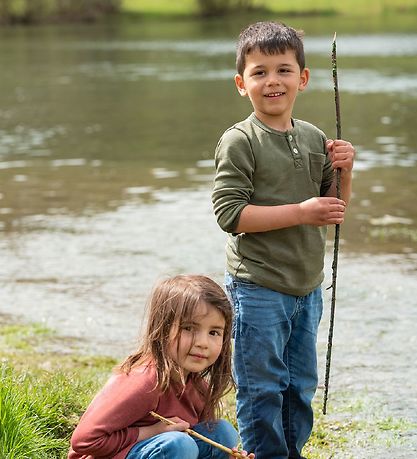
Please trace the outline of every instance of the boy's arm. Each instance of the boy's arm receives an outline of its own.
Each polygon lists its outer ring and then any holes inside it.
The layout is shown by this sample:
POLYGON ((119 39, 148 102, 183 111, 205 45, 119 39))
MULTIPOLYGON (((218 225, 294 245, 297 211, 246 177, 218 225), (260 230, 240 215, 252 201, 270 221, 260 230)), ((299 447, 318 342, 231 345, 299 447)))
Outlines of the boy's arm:
POLYGON ((250 204, 244 207, 240 214, 239 220, 236 229, 236 233, 243 233, 262 232, 290 227, 303 224, 318 226, 343 223, 345 207, 345 202, 334 197, 314 197, 300 203, 272 206, 258 206, 250 204))
MULTIPOLYGON (((350 200, 352 188, 352 172, 355 153, 355 148, 348 142, 340 139, 338 140, 327 140, 326 145, 333 169, 340 169, 340 189, 341 197, 347 205, 350 200)), ((336 173, 332 183, 325 196, 336 196, 336 173)))
POLYGON ((226 132, 220 141, 216 149, 216 173, 212 198, 214 210, 220 227, 225 231, 231 233, 243 233, 262 232, 290 227, 302 224, 321 226, 329 224, 339 224, 343 222, 345 202, 334 197, 315 197, 299 203, 271 206, 262 206, 250 204, 250 199, 253 192, 253 175, 255 168, 255 163, 248 140, 242 132, 234 129, 226 132))
POLYGON ((249 204, 241 211, 236 229, 237 233, 261 232, 279 229, 305 224, 319 226, 343 223, 345 208, 350 199, 352 187, 352 172, 355 150, 351 144, 343 140, 326 140, 326 146, 333 169, 340 168, 341 176, 340 189, 340 200, 336 198, 336 183, 337 179, 335 174, 331 185, 324 197, 312 198, 297 204, 291 204, 276 206, 256 206, 249 204))
POLYGON ((215 161, 216 171, 214 181, 214 187, 212 195, 213 208, 218 224, 223 231, 230 233, 236 232, 236 228, 238 224, 241 212, 249 203, 254 190, 253 182, 253 176, 255 169, 255 161, 249 141, 247 137, 242 131, 232 128, 224 133, 216 148, 215 157, 215 161))

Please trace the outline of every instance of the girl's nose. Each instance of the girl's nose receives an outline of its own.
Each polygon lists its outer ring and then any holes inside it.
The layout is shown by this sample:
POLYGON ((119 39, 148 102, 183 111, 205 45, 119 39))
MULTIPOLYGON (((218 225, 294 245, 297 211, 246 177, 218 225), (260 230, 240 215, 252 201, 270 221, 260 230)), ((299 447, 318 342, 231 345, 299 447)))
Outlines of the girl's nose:
POLYGON ((207 347, 208 343, 208 341, 207 337, 205 333, 197 333, 195 337, 195 344, 197 347, 201 347, 203 348, 207 347))

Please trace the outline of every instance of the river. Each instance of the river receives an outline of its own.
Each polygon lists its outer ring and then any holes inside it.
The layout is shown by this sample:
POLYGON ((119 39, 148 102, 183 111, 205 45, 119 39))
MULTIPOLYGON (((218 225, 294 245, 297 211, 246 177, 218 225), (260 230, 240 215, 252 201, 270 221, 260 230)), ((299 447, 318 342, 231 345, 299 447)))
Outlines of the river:
MULTIPOLYGON (((222 282, 225 236, 215 223, 210 204, 214 146, 224 129, 250 113, 248 102, 238 96, 233 84, 234 41, 243 21, 166 21, 127 22, 102 24, 4 28, 0 30, 0 216, 0 312, 47 325, 61 334, 78 338, 81 351, 122 356, 133 348, 142 326, 145 300, 154 282, 160 277, 183 272, 200 272, 222 282)), ((304 29, 307 64, 311 70, 311 84, 298 99, 294 116, 314 122, 332 138, 335 130, 330 54, 334 30, 338 32, 338 59, 343 135, 357 146, 353 199, 343 228, 338 274, 337 307, 330 393, 364 394, 387 415, 417 421, 417 369, 415 364, 417 304, 417 209, 415 202, 417 187, 417 132, 415 122, 417 91, 417 34, 407 17, 369 28, 364 20, 349 24, 329 18, 296 18, 286 21, 304 29)), ((407 457, 417 452, 417 433, 414 429, 400 446, 353 454, 357 457, 407 457)), ((322 375, 326 348, 330 293, 326 291, 326 310, 318 340, 322 375)), ((330 230, 325 286, 330 284, 333 234, 330 230)))

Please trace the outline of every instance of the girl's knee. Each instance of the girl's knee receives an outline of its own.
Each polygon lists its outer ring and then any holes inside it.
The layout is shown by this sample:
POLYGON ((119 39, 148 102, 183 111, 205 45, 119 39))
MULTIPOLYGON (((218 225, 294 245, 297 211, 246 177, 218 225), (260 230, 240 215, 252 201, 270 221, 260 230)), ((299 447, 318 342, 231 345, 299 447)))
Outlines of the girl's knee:
POLYGON ((161 435, 161 442, 159 446, 159 453, 155 457, 175 459, 198 459, 199 450, 194 440, 187 434, 185 432, 171 431, 172 432, 167 432, 161 435))
POLYGON ((231 448, 237 445, 239 441, 239 437, 237 432, 233 425, 229 422, 225 420, 221 419, 222 420, 217 421, 216 431, 217 433, 216 437, 219 438, 218 442, 230 448, 231 448))
POLYGON ((237 445, 239 441, 239 437, 237 432, 231 423, 225 420, 217 420, 219 421, 199 424, 193 428, 201 434, 227 447, 231 448, 237 445))

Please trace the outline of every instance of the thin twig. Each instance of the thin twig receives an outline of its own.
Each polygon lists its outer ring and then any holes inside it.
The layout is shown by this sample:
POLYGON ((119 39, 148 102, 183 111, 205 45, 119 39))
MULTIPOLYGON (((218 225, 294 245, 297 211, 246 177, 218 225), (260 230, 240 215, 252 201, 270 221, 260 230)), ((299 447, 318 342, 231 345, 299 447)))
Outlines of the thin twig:
MULTIPOLYGON (((248 459, 240 453, 233 450, 202 435, 195 431, 191 429, 185 429, 185 432, 225 452, 232 456, 239 458, 248 459)), ((169 425, 175 425, 175 422, 164 417, 152 411, 149 412, 152 416, 169 425)))
MULTIPOLYGON (((324 390, 323 414, 326 414, 327 410, 327 405, 329 385, 331 358, 333 335, 335 315, 336 299, 336 290, 337 270, 340 234, 340 224, 335 224, 335 231, 334 250, 332 268, 332 283, 330 287, 332 290, 330 320, 328 337, 326 361, 326 366, 324 390)), ((332 46, 332 70, 334 87, 334 91, 336 114, 336 138, 341 139, 341 127, 340 104, 337 73, 336 39, 336 32, 334 35, 332 46)), ((338 168, 336 172, 336 195, 340 200, 340 169, 338 168)))

